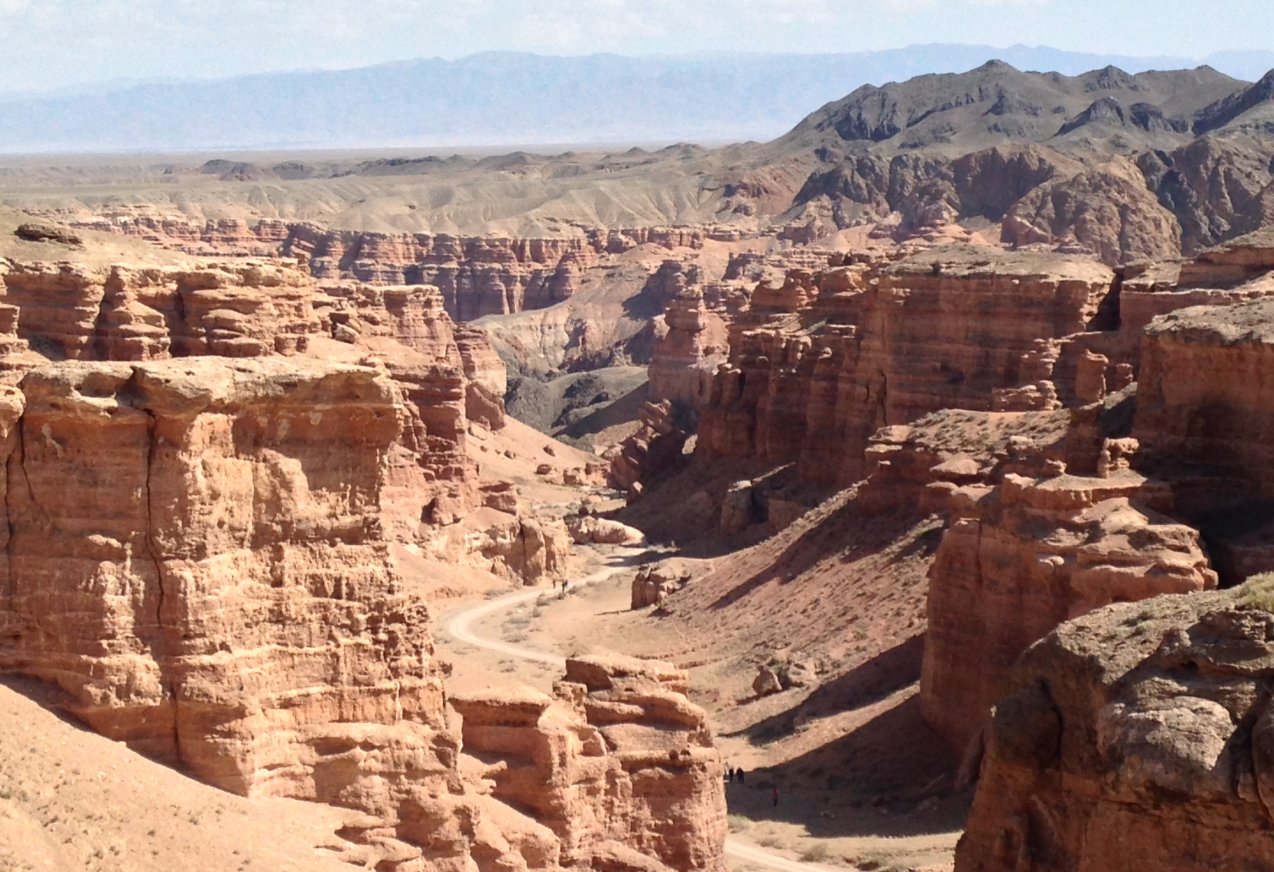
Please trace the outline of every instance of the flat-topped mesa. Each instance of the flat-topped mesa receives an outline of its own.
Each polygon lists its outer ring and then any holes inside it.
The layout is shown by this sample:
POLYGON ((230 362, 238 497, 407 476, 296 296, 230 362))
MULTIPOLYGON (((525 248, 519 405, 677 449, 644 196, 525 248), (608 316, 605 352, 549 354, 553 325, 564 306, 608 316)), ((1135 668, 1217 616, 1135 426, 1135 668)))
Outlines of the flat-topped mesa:
POLYGON ((1010 669, 1023 650, 1064 621, 1110 603, 1144 599, 1162 593, 1186 593, 1215 587, 1217 582, 1196 530, 1173 521, 1162 512, 1171 506, 1171 489, 1125 468, 1101 479, 1064 475, 1057 460, 1043 462, 1052 469, 1043 477, 1008 473, 998 486, 973 485, 953 493, 949 505, 954 516, 929 570, 928 628, 921 682, 921 707, 928 722, 957 749, 963 749, 980 731, 991 707, 1007 687, 1010 669))
POLYGON ((1274 298, 1225 307, 1192 307, 1155 319, 1146 330, 1134 433, 1141 442, 1145 462, 1161 469, 1189 468, 1248 479, 1259 496, 1274 497, 1274 450, 1270 449, 1274 430, 1274 390, 1265 374, 1274 359, 1274 298))
POLYGON ((1269 834, 1274 797, 1274 648, 1269 586, 1113 605, 1064 625, 1030 648, 1014 669, 1008 694, 999 703, 987 736, 979 786, 955 862, 957 872, 1039 872, 1062 869, 1089 870, 1160 869, 1178 872, 1230 872, 1269 868, 1274 861, 1269 834))
POLYGON ((614 853, 636 852, 662 865, 633 867, 715 872, 724 868, 725 805, 722 784, 723 767, 703 711, 686 699, 688 675, 668 664, 625 657, 584 657, 567 659, 565 679, 556 684, 553 697, 529 691, 519 697, 479 695, 452 700, 462 719, 465 751, 502 759, 485 774, 495 782, 494 797, 529 810, 561 839, 563 864, 590 864, 614 853))
POLYGON ((1198 305, 1227 306, 1274 296, 1274 247, 1268 233, 1257 233, 1236 239, 1225 246, 1199 254, 1195 259, 1140 264, 1119 268, 1113 290, 1085 331, 1063 337, 1042 339, 1021 358, 1020 385, 995 391, 995 408, 1008 411, 1082 406, 1101 400, 1103 396, 1120 390, 1135 380, 1140 369, 1143 334, 1155 317, 1198 305))
MULTIPOLYGON (((1238 238, 1223 246, 1203 252, 1192 260, 1145 264, 1126 268, 1120 296, 1120 330, 1136 339, 1155 317, 1185 308, 1202 305, 1229 305, 1274 295, 1274 232, 1266 230, 1238 238)), ((1130 350, 1136 355, 1141 348, 1135 347, 1130 350)))
POLYGON ((991 409, 993 390, 1018 384, 1020 359, 1040 339, 1058 338, 1087 330, 1114 285, 1114 272, 1092 260, 1029 252, 1003 252, 970 246, 957 246, 927 251, 882 268, 875 303, 865 314, 861 330, 864 348, 857 367, 866 373, 867 392, 879 395, 881 425, 906 423, 938 408, 991 409))

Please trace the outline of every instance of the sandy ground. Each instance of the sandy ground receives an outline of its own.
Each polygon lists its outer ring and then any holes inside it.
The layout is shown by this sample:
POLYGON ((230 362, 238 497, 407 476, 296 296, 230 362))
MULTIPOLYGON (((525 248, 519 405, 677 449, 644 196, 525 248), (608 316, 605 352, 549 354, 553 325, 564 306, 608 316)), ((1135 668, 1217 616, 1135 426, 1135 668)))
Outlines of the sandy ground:
MULTIPOLYGON (((679 661, 691 669, 695 700, 710 710, 718 727, 718 742, 729 765, 746 769, 746 782, 726 785, 733 842, 767 849, 765 855, 818 863, 868 870, 948 870, 968 799, 949 788, 951 757, 939 751, 919 719, 914 681, 884 682, 864 693, 848 685, 865 680, 852 671, 815 689, 793 690, 760 700, 738 697, 723 673, 740 667, 737 659, 726 655, 719 660, 679 661), (780 803, 773 805, 772 790, 779 787, 780 803)), ((677 649, 703 649, 683 626, 629 610, 631 566, 644 560, 637 554, 598 553, 586 574, 596 574, 592 583, 528 591, 458 608, 440 620, 439 649, 453 662, 452 686, 460 690, 528 684, 547 691, 561 673, 561 655, 611 651, 650 656, 677 649), (456 616, 463 613, 462 640, 446 630, 457 630, 456 616), (474 646, 472 637, 496 642, 495 649, 474 646), (528 658, 519 654, 528 650, 559 655, 528 658)), ((734 854, 731 868, 775 867, 734 854)), ((905 642, 903 653, 893 655, 900 663, 919 650, 917 642, 905 642)), ((885 660, 876 668, 906 675, 909 665, 896 666, 885 660)))
POLYGON ((314 803, 277 799, 249 799, 226 793, 145 758, 60 716, 36 700, 53 703, 46 688, 34 682, 5 679, 0 691, 0 868, 12 872, 173 872, 186 869, 213 872, 346 872, 366 866, 359 850, 336 833, 358 814, 314 803))

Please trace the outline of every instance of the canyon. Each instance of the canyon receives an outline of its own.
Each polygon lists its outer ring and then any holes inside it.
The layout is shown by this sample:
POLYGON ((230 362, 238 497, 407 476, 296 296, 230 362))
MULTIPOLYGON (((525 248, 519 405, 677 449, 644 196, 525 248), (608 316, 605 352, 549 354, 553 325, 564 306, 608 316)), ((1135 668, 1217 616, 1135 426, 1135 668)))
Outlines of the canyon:
MULTIPOLYGON (((275 180, 223 162, 104 201, 90 191, 118 168, 86 168, 93 182, 36 197, 44 183, 1 185, 0 237, 0 672, 31 701, 234 798, 296 816, 298 838, 358 869, 476 872, 718 872, 742 862, 726 846, 743 844, 760 865, 925 870, 1247 869, 1269 864, 1267 735, 1274 478, 1268 370, 1274 355, 1274 239, 1268 147, 1269 79, 1246 84, 1214 72, 1036 74, 993 63, 967 73, 864 88, 822 108, 778 141, 726 148, 340 166, 350 192, 397 198, 411 185, 451 186, 455 199, 366 221, 327 202, 315 177, 275 180), (597 193, 597 174, 617 178, 606 194, 557 209, 540 195, 567 179, 597 193), (477 184, 536 188, 495 217, 474 206, 497 191, 477 184), (285 181, 268 204, 251 187, 285 181), (665 198, 631 221, 652 189, 665 198)), ((21 800, 22 826, 48 829, 51 804, 21 800)))

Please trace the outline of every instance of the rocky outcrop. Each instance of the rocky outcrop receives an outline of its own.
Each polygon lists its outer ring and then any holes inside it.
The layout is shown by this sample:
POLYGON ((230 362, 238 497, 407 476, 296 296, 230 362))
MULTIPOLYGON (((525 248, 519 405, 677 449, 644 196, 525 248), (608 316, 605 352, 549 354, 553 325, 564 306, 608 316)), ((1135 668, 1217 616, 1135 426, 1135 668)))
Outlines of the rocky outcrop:
POLYGON ((685 408, 665 399, 659 402, 646 402, 639 413, 639 426, 636 432, 622 443, 611 459, 607 477, 611 485, 626 492, 631 500, 638 498, 644 487, 643 480, 647 480, 672 467, 682 456, 686 443, 690 436, 691 422, 685 408))
POLYGON ((971 485, 955 492, 949 504, 953 517, 929 570, 928 630, 921 684, 921 704, 927 721, 950 743, 961 750, 980 730, 992 705, 1005 691, 1011 667, 1023 650, 1062 622, 1114 602, 1139 600, 1163 593, 1183 593, 1216 587, 1217 580, 1195 529, 1173 521, 1163 511, 1171 509, 1171 489, 1126 469, 1101 479, 1058 474, 1062 464, 1052 460, 1053 477, 1027 477, 1010 471, 999 486, 971 485))
POLYGON ((472 320, 488 314, 504 314, 547 306, 565 299, 574 292, 577 273, 594 259, 596 252, 583 238, 525 239, 418 234, 398 235, 358 232, 321 231, 306 225, 295 225, 282 245, 284 255, 303 255, 313 275, 321 279, 355 278, 361 281, 385 284, 429 284, 439 287, 448 313, 458 320, 472 320))
POLYGON ((1222 593, 1162 597, 1139 603, 1115 605, 1063 625, 1029 649, 1015 668, 1008 694, 999 702, 987 736, 981 779, 956 860, 956 872, 1130 869, 1233 872, 1270 866, 1271 786, 1274 782, 1270 700, 1274 670, 1274 625, 1267 583, 1222 593))
POLYGON ((661 605, 668 596, 686 586, 691 580, 690 570, 676 561, 667 561, 662 563, 645 565, 640 568, 631 583, 630 600, 630 609, 636 609, 661 605))
POLYGON ((862 477, 867 440, 881 427, 909 423, 943 408, 992 410, 997 391, 1021 384, 1023 359, 1041 340, 1086 331, 1112 290, 1114 274, 1090 260, 1046 255, 1010 254, 993 249, 958 246, 936 249, 873 268, 843 268, 816 275, 794 273, 781 288, 758 287, 749 316, 731 327, 730 362, 719 370, 702 414, 697 451, 705 457, 752 457, 770 465, 796 461, 804 479, 846 485, 862 477))
POLYGON ((285 765, 306 753, 285 742, 256 746, 259 725, 275 723, 283 736, 326 712, 387 706, 379 721, 398 706, 436 724, 442 700, 428 652, 409 641, 426 617, 397 605, 377 524, 383 457, 398 434, 401 414, 391 381, 370 369, 275 359, 234 362, 202 358, 175 362, 133 364, 69 363, 33 371, 21 382, 26 410, 10 427, 7 560, 6 665, 54 680, 69 693, 69 709, 102 732, 178 762, 210 781, 233 790, 289 793, 297 788, 285 765), (348 671, 323 650, 329 644, 371 651, 374 632, 396 635, 406 647, 379 672, 348 671), (270 616, 290 614, 282 626, 270 616))
MULTIPOLYGON (((1159 593, 1204 589, 1274 567, 1274 556, 1268 546, 1268 460, 1262 447, 1268 439, 1270 399, 1263 389, 1263 357, 1271 346, 1270 249, 1255 237, 1188 262, 1140 268, 1123 282, 1112 330, 1077 334, 1043 345, 1023 358, 1045 410, 1071 405, 1069 431, 1052 454, 1086 476, 1027 473, 1028 478, 1009 477, 992 489, 985 477, 974 486, 943 493, 953 518, 930 572, 929 631, 921 700, 927 719, 955 744, 965 743, 977 733, 1019 653, 1061 621, 1109 602, 1140 599, 1159 593), (1136 394, 1106 396, 1136 375, 1136 394), (1208 301, 1213 306, 1186 308, 1192 301, 1208 301)), ((891 449, 900 459, 924 458, 901 447, 891 449)), ((1027 398, 1022 391, 1000 394, 1000 401, 1027 398)))
POLYGON ((503 426, 504 369, 483 334, 475 328, 456 328, 447 316, 438 290, 427 286, 373 286, 350 282, 320 287, 303 273, 278 263, 241 261, 186 267, 90 267, 61 263, 6 263, 0 274, 3 291, 0 313, 10 312, 6 340, 0 340, 0 377, 14 384, 25 372, 50 360, 142 361, 207 356, 242 358, 282 355, 384 361, 406 403, 408 423, 393 450, 395 473, 389 487, 418 501, 409 512, 415 519, 394 523, 398 536, 413 537, 415 523, 449 524, 477 505, 477 471, 466 455, 465 439, 470 420, 494 429, 503 426), (349 350, 334 350, 332 340, 349 350))
POLYGON ((239 362, 201 358, 143 363, 68 363, 33 371, 22 382, 26 410, 7 426, 6 583, 0 663, 62 687, 66 708, 101 733, 178 764, 209 783, 241 794, 299 797, 362 809, 376 816, 382 835, 405 838, 442 868, 461 868, 464 847, 441 840, 424 818, 441 811, 428 795, 453 781, 457 741, 447 730, 440 670, 432 656, 425 605, 402 598, 377 521, 384 457, 399 433, 401 414, 393 383, 373 369, 273 358, 239 362))
POLYGON ((640 530, 612 519, 595 517, 591 515, 567 516, 566 526, 575 543, 586 544, 634 545, 644 542, 644 535, 640 530))
POLYGON ((669 300, 664 307, 664 318, 668 333, 656 346, 648 369, 650 382, 649 395, 657 401, 679 402, 695 410, 706 400, 716 366, 724 362, 728 347, 725 322, 720 314, 707 307, 702 290, 692 289, 669 300))
POLYGON ((1114 265, 1132 262, 1176 257, 1182 250, 1181 230, 1175 217, 1147 188, 1144 177, 1130 161, 1113 161, 1066 178, 1056 179, 1040 185, 1014 204, 1004 216, 1001 240, 1014 246, 1063 244, 1090 252, 1104 263, 1114 265))
MULTIPOLYGON (((553 697, 530 691, 513 698, 497 695, 466 696, 452 701, 463 717, 464 749, 489 763, 483 776, 493 781, 495 798, 527 810, 560 839, 562 864, 586 866, 600 856, 644 855, 664 868, 688 871, 724 869, 725 806, 722 785, 723 766, 703 710, 686 700, 687 674, 662 662, 613 657, 568 658, 565 679, 555 684, 553 697)), ((631 859, 602 868, 648 869, 631 859)))

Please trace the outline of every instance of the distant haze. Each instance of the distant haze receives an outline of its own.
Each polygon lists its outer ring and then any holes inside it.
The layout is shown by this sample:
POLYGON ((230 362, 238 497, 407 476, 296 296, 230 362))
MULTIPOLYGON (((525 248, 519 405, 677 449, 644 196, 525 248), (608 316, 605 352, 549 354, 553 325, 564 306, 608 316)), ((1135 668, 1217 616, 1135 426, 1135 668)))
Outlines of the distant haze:
MULTIPOLYGON (((1043 47, 1009 47, 940 44, 885 51, 819 55, 723 53, 642 57, 599 55, 560 57, 495 51, 456 60, 428 59, 345 70, 268 73, 209 81, 174 81, 79 90, 52 96, 0 97, 0 152, 130 152, 383 147, 481 147, 567 143, 723 142, 775 138, 819 106, 840 98, 861 85, 904 80, 923 73, 965 71, 995 57, 1023 69, 1072 74, 1112 64, 1130 72, 1196 66, 1196 62, 1181 57, 1132 57, 1069 52, 1043 47)), ((1253 81, 1274 65, 1274 52, 1230 52, 1211 59, 1221 72, 1253 81)))

